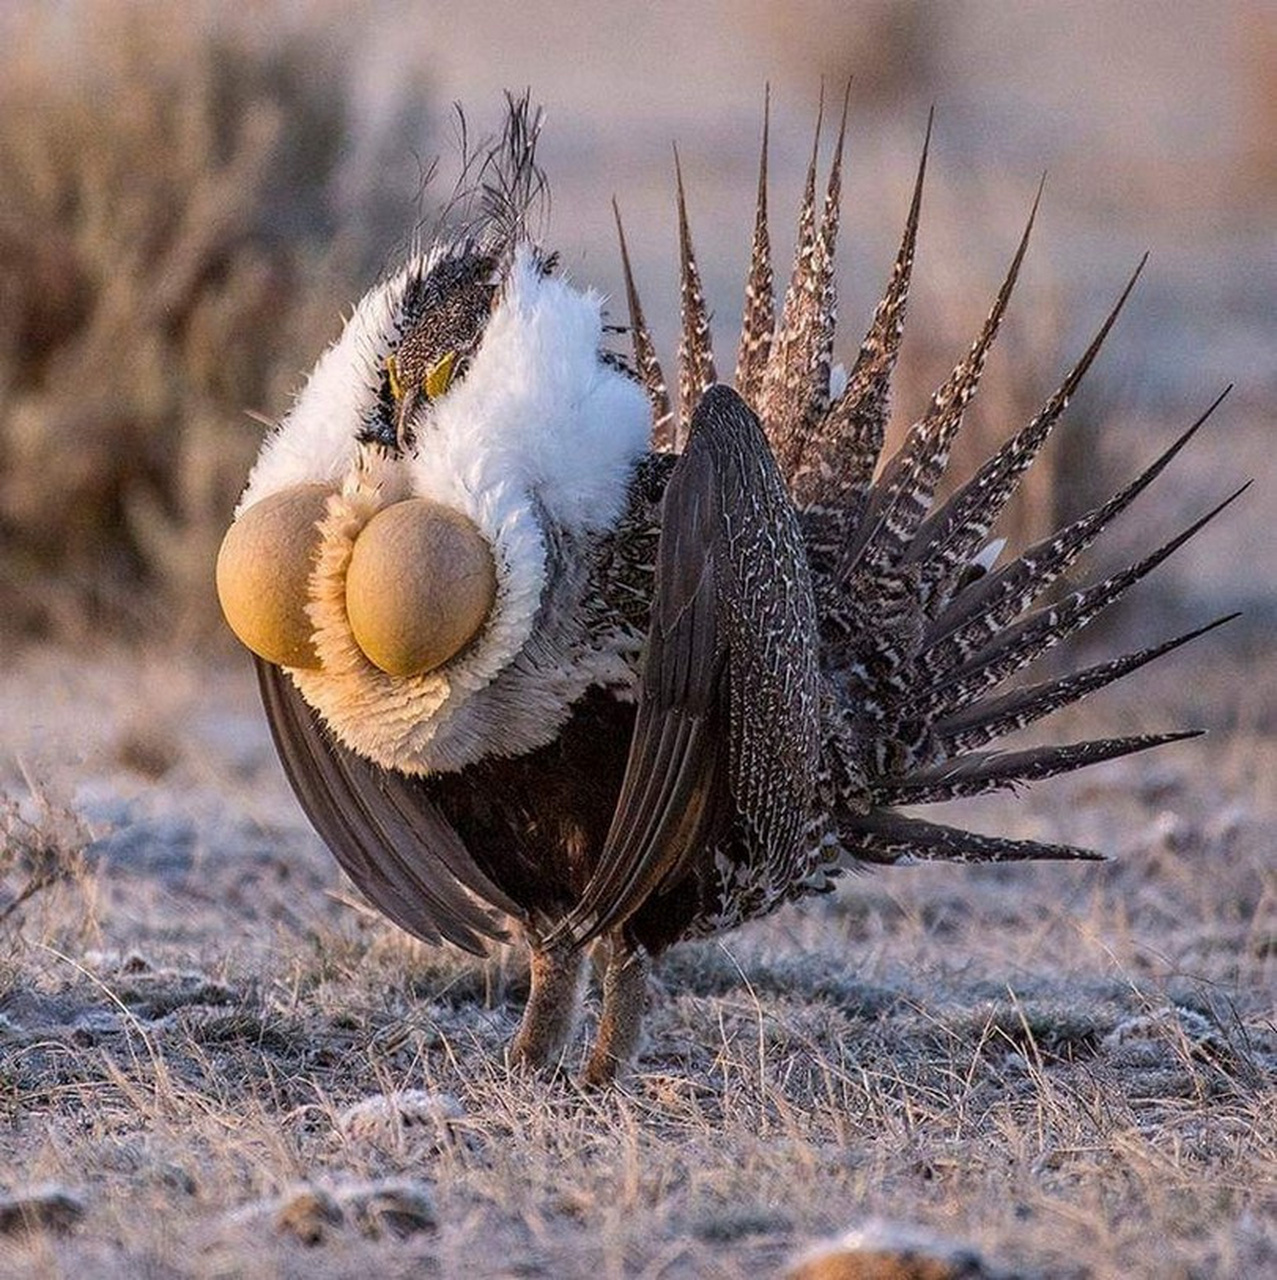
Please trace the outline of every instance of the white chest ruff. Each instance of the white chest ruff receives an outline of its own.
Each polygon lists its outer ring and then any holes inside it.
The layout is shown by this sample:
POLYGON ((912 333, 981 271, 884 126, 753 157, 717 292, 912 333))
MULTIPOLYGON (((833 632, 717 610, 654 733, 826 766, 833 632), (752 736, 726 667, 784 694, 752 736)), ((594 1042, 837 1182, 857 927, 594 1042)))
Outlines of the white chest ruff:
POLYGON ((456 770, 486 755, 517 755, 552 741, 574 702, 592 685, 629 688, 636 641, 625 634, 587 638, 583 621, 590 548, 622 515, 635 462, 648 446, 650 423, 645 396, 632 381, 600 361, 601 299, 541 275, 529 253, 520 251, 466 377, 415 422, 416 451, 400 459, 373 458, 354 439, 395 336, 388 321, 401 275, 364 299, 339 340, 322 358, 296 405, 264 448, 241 503, 243 507, 289 485, 310 481, 339 482, 342 490, 330 499, 308 605, 322 669, 291 672, 300 691, 342 743, 379 764, 414 773, 456 770), (355 535, 379 507, 408 496, 428 497, 468 516, 488 540, 497 569, 497 594, 488 622, 473 642, 437 671, 409 678, 389 676, 371 664, 355 644, 345 615, 344 577, 355 535), (347 427, 343 435, 334 420, 335 403, 347 427), (351 379, 362 389, 363 401, 349 392, 351 379))

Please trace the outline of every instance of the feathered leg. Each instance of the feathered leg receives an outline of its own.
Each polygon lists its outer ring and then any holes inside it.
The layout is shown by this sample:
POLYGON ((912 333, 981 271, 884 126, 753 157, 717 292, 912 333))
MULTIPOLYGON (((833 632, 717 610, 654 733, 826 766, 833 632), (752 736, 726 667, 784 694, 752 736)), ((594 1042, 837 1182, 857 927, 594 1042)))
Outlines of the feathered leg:
POLYGON ((647 1001, 650 960, 645 950, 632 948, 623 938, 619 930, 610 935, 610 953, 603 978, 603 1005, 595 1044, 583 1075, 583 1083, 589 1086, 606 1085, 629 1067, 637 1053, 647 1001))
POLYGON ((531 973, 531 989, 519 1028, 510 1046, 511 1063, 533 1068, 543 1068, 558 1062, 576 1023, 579 1003, 583 954, 561 946, 542 950, 534 946, 530 951, 531 973))

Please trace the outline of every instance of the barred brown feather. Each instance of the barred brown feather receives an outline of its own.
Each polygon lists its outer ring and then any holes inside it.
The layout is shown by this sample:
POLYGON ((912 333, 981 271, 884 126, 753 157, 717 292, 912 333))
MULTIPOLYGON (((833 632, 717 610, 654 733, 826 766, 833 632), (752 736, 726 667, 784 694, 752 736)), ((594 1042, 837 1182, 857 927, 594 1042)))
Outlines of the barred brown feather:
POLYGON ((674 450, 675 444, 675 424, 667 386, 644 315, 633 274, 618 203, 613 199, 613 208, 623 269, 636 371, 646 391, 653 412, 653 448, 660 451, 674 450))
POLYGON ((759 166, 754 229, 751 247, 750 265, 745 288, 745 299, 734 384, 738 392, 749 406, 757 412, 762 380, 770 354, 775 323, 774 286, 767 212, 768 157, 770 114, 770 88, 765 95, 763 130, 759 166))
MULTIPOLYGON (((837 306, 835 268, 846 101, 821 210, 816 212, 820 119, 802 198, 794 265, 777 325, 767 221, 767 110, 735 390, 715 383, 708 314, 692 244, 681 166, 676 163, 682 325, 676 420, 617 220, 636 371, 653 407, 653 451, 633 466, 625 512, 611 527, 575 541, 544 530, 558 579, 584 585, 576 634, 561 625, 553 592, 542 601, 541 631, 580 636, 558 662, 613 660, 547 746, 512 757, 498 740, 480 760, 454 772, 411 778, 382 773, 338 744, 277 669, 262 665, 262 694, 285 768, 314 823, 365 892, 390 918, 421 937, 477 950, 512 918, 533 946, 532 993, 512 1056, 535 1065, 555 1060, 567 1043, 582 946, 603 935, 610 943, 603 1016, 586 1079, 607 1080, 635 1054, 648 955, 765 914, 859 865, 938 860, 974 862, 1095 858, 1083 848, 973 833, 896 810, 1024 784, 1193 736, 1192 731, 1144 734, 1002 752, 984 748, 1187 644, 1228 619, 1054 679, 994 692, 1099 614, 1224 509, 1237 493, 1133 564, 1036 611, 1033 603, 1187 446, 1218 402, 1111 499, 994 571, 982 543, 1097 357, 1143 266, 1141 262, 1095 337, 1038 414, 933 512, 935 494, 1020 272, 1042 189, 984 326, 892 459, 879 466, 915 258, 931 118, 894 267, 842 391, 830 397, 837 306)), ((513 180, 486 177, 502 208, 482 242, 494 261, 509 260, 501 229, 525 226, 516 204, 534 198, 536 120, 523 100, 505 152, 519 153, 513 180)), ((404 325, 445 345, 482 340, 448 325, 452 300, 442 274, 418 290, 439 305, 404 325)), ((547 661, 534 632, 529 662, 547 661)))
POLYGON ((679 393, 678 444, 684 442, 694 412, 705 392, 717 379, 713 354, 708 310, 692 245, 681 166, 675 151, 680 259, 680 291, 682 322, 682 337, 679 349, 679 393))

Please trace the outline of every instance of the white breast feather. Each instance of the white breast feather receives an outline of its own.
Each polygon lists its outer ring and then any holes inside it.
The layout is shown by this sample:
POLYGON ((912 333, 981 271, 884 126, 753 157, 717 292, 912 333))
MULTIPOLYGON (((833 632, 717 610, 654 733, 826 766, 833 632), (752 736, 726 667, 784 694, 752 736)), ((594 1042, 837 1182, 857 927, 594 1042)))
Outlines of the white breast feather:
MULTIPOLYGON (((388 497, 427 496, 466 514, 490 540, 497 568, 497 598, 489 623, 476 641, 442 669, 411 679, 391 678, 363 660, 341 671, 293 672, 303 694, 346 745, 379 763, 416 773, 461 768, 498 743, 505 754, 521 753, 551 741, 575 700, 593 683, 624 680, 620 659, 565 643, 561 626, 556 651, 531 658, 526 648, 547 588, 547 525, 576 544, 613 525, 624 509, 631 468, 650 442, 650 418, 645 395, 633 381, 600 361, 602 299, 541 274, 530 251, 521 249, 466 376, 415 422, 416 452, 402 461, 375 468, 388 497)), ((355 434, 372 404, 381 367, 395 340, 394 317, 405 274, 371 292, 357 308, 340 340, 324 354, 291 412, 267 442, 241 501, 241 508, 285 486, 310 481, 354 484, 362 465, 355 434)))

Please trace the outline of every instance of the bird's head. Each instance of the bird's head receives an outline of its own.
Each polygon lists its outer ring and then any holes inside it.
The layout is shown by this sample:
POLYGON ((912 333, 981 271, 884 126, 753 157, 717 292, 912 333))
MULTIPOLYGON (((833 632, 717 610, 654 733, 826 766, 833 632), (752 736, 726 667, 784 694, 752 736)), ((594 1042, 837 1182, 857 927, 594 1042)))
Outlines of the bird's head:
POLYGON ((396 320, 398 339, 379 370, 376 401, 361 433, 361 439, 397 455, 412 447, 415 437, 415 419, 446 394, 453 382, 462 379, 479 344, 499 290, 502 276, 501 260, 474 245, 407 274, 396 320))
POLYGON ((217 578, 224 613, 237 636, 259 656, 289 669, 302 694, 346 745, 378 763, 416 773, 461 767, 484 752, 483 734, 505 722, 509 751, 527 750, 552 734, 578 691, 557 672, 552 706, 509 693, 521 670, 554 658, 543 642, 544 606, 563 571, 561 549, 611 528, 622 514, 632 469, 650 441, 647 401, 635 382, 602 358, 602 301, 555 276, 546 257, 524 237, 502 239, 487 225, 418 255, 359 302, 336 343, 321 356, 290 412, 267 438, 220 551, 217 578), (493 724, 474 722, 487 697, 493 724))

